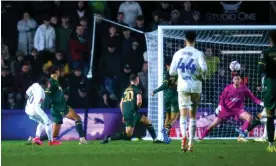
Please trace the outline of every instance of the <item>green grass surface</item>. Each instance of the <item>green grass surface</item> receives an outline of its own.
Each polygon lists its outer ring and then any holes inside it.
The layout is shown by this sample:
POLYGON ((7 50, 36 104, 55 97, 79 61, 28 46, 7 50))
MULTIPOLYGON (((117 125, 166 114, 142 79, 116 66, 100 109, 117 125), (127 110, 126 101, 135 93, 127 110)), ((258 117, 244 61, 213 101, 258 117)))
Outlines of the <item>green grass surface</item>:
POLYGON ((101 145, 99 141, 90 141, 88 145, 78 145, 78 142, 72 141, 62 142, 64 143, 60 146, 51 147, 46 144, 42 146, 22 145, 23 141, 2 141, 2 166, 276 166, 276 153, 270 153, 266 152, 266 144, 255 143, 251 142, 245 143, 238 143, 235 141, 208 141, 196 142, 195 145, 194 152, 190 153, 182 153, 180 150, 180 141, 174 141, 168 145, 160 145, 154 144, 150 141, 128 142, 122 141, 112 142, 108 144, 101 145))

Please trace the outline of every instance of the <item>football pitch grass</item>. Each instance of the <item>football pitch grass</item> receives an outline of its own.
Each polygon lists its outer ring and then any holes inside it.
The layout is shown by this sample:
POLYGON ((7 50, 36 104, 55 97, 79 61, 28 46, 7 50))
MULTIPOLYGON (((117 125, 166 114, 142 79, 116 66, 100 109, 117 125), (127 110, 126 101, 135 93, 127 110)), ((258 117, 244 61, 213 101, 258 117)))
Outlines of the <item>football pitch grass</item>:
POLYGON ((206 140, 195 143, 194 152, 184 153, 180 151, 180 141, 175 141, 168 145, 164 144, 154 144, 150 141, 143 141, 131 142, 121 141, 113 142, 103 145, 98 141, 89 141, 89 145, 78 145, 78 142, 74 141, 63 141, 62 146, 48 146, 45 141, 43 146, 31 145, 22 145, 25 141, 2 141, 2 166, 276 166, 276 153, 270 153, 266 152, 266 148, 267 144, 250 142, 244 143, 239 143, 233 140, 206 140))

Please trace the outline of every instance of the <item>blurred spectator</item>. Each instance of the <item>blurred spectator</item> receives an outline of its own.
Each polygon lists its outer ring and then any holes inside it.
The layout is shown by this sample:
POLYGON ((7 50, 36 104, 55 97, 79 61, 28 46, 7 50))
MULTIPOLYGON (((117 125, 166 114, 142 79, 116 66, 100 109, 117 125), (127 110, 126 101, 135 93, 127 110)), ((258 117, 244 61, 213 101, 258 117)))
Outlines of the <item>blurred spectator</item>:
POLYGON ((132 48, 132 44, 134 41, 134 40, 131 36, 131 31, 129 29, 125 28, 124 27, 123 32, 122 48, 122 53, 123 59, 124 59, 130 55, 131 53, 132 48))
POLYGON ((78 102, 75 102, 75 106, 73 107, 78 108, 88 108, 89 103, 88 103, 86 90, 83 86, 85 85, 81 85, 77 91, 78 93, 77 98, 78 102))
POLYGON ((56 15, 52 15, 54 16, 51 16, 50 20, 50 24, 53 28, 57 28, 59 23, 58 18, 56 15))
POLYGON ((54 65, 58 66, 62 66, 63 67, 63 71, 65 75, 68 75, 69 73, 69 67, 68 62, 64 57, 63 53, 59 51, 55 53, 55 57, 51 60, 49 61, 45 64, 44 65, 45 68, 48 68, 54 65))
POLYGON ((124 64, 123 69, 123 71, 119 78, 120 84, 119 83, 120 89, 120 99, 123 95, 124 91, 130 84, 129 77, 132 72, 131 73, 131 68, 129 64, 124 64))
POLYGON ((6 95, 14 90, 14 80, 13 76, 12 76, 7 68, 1 68, 1 94, 2 92, 5 96, 6 95))
POLYGON ((136 19, 138 15, 143 15, 141 8, 139 4, 139 3, 132 1, 128 1, 121 3, 121 4, 119 8, 118 13, 120 12, 124 13, 124 22, 130 26, 130 27, 134 27, 136 24, 136 19))
POLYGON ((193 13, 193 17, 192 24, 197 25, 203 24, 202 23, 200 20, 200 12, 198 11, 194 11, 193 13))
POLYGON ((151 31, 154 31, 158 29, 158 25, 160 24, 160 18, 158 13, 156 12, 154 12, 152 16, 153 16, 153 21, 151 25, 151 31))
POLYGON ((106 17, 106 18, 110 18, 110 13, 107 1, 89 1, 88 4, 90 8, 93 13, 100 14, 106 17))
MULTIPOLYGON (((75 101, 79 101, 80 99, 79 92, 78 92, 80 88, 84 88, 84 86, 86 83, 86 79, 83 75, 82 73, 82 69, 79 67, 77 67, 73 69, 73 73, 69 76, 69 85, 70 89, 69 92, 70 100, 75 101)), ((77 107, 74 104, 77 104, 77 102, 73 102, 72 108, 73 107, 77 107)))
POLYGON ((131 67, 131 69, 133 73, 137 73, 141 71, 144 59, 143 58, 143 54, 139 48, 139 43, 135 41, 132 43, 132 47, 130 55, 129 54, 127 58, 126 56, 125 62, 129 64, 131 67))
POLYGON ((173 10, 171 14, 171 18, 169 22, 170 25, 180 25, 181 24, 180 19, 180 14, 178 10, 173 10))
POLYGON ((24 63, 24 59, 25 55, 24 52, 18 51, 16 53, 16 61, 13 61, 11 65, 11 72, 13 76, 14 76, 22 71, 22 66, 24 63))
MULTIPOLYGON (((135 32, 133 33, 134 37, 140 45, 140 49, 143 51, 147 50, 146 49, 146 42, 145 35, 140 33, 135 32)), ((137 16, 137 17, 135 29, 145 32, 146 32, 150 31, 145 27, 144 22, 144 17, 141 15, 137 16)))
POLYGON ((189 24, 193 22, 193 12, 191 8, 191 2, 189 1, 185 1, 183 5, 184 7, 184 9, 180 10, 180 19, 182 22, 182 24, 189 24))
POLYGON ((60 66, 60 71, 59 82, 64 92, 68 92, 69 93, 70 86, 69 81, 68 75, 67 77, 65 74, 65 70, 64 72, 65 67, 64 66, 60 66))
POLYGON ((25 94, 25 93, 28 88, 33 82, 33 77, 31 75, 30 71, 30 67, 29 63, 25 63, 22 65, 21 72, 16 74, 15 79, 15 86, 17 90, 17 92, 21 94, 25 94))
POLYGON ((117 82, 116 78, 120 75, 121 63, 120 56, 116 50, 116 46, 112 43, 108 44, 107 52, 103 54, 100 60, 100 72, 101 72, 104 79, 104 86, 110 96, 111 99, 116 100, 117 100, 117 98, 115 94, 116 86, 117 82))
POLYGON ((1 58, 4 57, 9 57, 9 50, 8 46, 4 44, 3 38, 1 36, 1 58))
POLYGON ((74 33, 70 40, 69 44, 70 44, 71 55, 71 59, 70 57, 72 68, 76 68, 78 66, 82 66, 84 75, 86 75, 87 74, 89 69, 90 51, 90 45, 88 41, 83 35, 84 31, 84 27, 82 25, 78 25, 76 29, 76 33, 74 33))
POLYGON ((146 60, 143 64, 143 66, 142 71, 138 73, 138 74, 140 81, 140 87, 142 88, 143 98, 143 107, 147 107, 148 103, 147 105, 148 101, 148 63, 146 60))
POLYGON ((11 94, 8 94, 8 98, 7 103, 8 101, 7 105, 7 108, 10 109, 19 109, 19 108, 16 103, 14 94, 13 93, 9 93, 11 94))
POLYGON ((72 33, 73 29, 69 24, 69 19, 67 15, 63 15, 61 18, 61 25, 57 28, 56 33, 56 49, 61 51, 65 53, 65 55, 64 55, 67 60, 69 52, 69 40, 72 33))
MULTIPOLYGON (((120 12, 117 14, 117 18, 116 22, 122 25, 127 26, 129 25, 125 23, 124 20, 124 13, 120 12)), ((120 26, 117 26, 118 35, 119 33, 121 36, 122 30, 123 32, 124 27, 120 26)))
POLYGON ((1 67, 4 68, 8 69, 8 68, 12 70, 13 72, 15 71, 14 68, 14 61, 12 57, 10 56, 8 47, 3 43, 3 41, 2 39, 1 46, 1 67))
POLYGON ((31 18, 28 12, 26 12, 23 14, 23 18, 18 22, 17 26, 18 32, 19 30, 18 41, 18 50, 20 50, 24 52, 26 56, 27 55, 30 54, 32 47, 33 49, 34 43, 34 38, 35 30, 37 26, 37 24, 35 20, 31 18))
POLYGON ((86 17, 84 18, 89 18, 89 14, 86 8, 85 9, 85 5, 83 1, 79 1, 78 3, 77 1, 77 8, 73 13, 72 17, 72 21, 73 25, 78 25, 79 23, 81 18, 86 17))
POLYGON ((39 51, 48 50, 46 51, 54 52, 55 48, 55 41, 56 37, 54 28, 50 25, 50 19, 48 17, 44 17, 46 18, 42 21, 45 22, 37 28, 34 39, 34 47, 39 51))
POLYGON ((210 48, 206 48, 205 53, 205 58, 208 68, 208 70, 206 74, 206 78, 209 79, 214 76, 215 73, 217 72, 219 63, 220 61, 218 57, 216 56, 215 55, 214 51, 210 48))
POLYGON ((172 13, 172 8, 170 4, 168 2, 162 1, 160 5, 160 7, 158 13, 160 14, 160 18, 159 19, 163 21, 168 23, 170 19, 171 11, 172 13))
POLYGON ((33 48, 31 52, 31 54, 32 55, 28 56, 28 60, 32 68, 32 76, 33 76, 36 81, 37 79, 40 75, 42 72, 42 63, 38 60, 37 55, 38 57, 38 50, 34 48, 33 48))
POLYGON ((105 50, 106 50, 108 44, 110 43, 115 44, 115 46, 117 50, 116 50, 117 52, 120 51, 121 47, 120 49, 121 40, 117 32, 117 28, 116 25, 112 24, 110 24, 109 27, 109 34, 104 36, 102 39, 102 49, 105 50))
POLYGON ((80 19, 80 26, 81 24, 84 28, 84 32, 83 35, 86 39, 90 39, 92 35, 92 31, 91 33, 89 26, 88 28, 88 23, 87 18, 84 17, 80 19))

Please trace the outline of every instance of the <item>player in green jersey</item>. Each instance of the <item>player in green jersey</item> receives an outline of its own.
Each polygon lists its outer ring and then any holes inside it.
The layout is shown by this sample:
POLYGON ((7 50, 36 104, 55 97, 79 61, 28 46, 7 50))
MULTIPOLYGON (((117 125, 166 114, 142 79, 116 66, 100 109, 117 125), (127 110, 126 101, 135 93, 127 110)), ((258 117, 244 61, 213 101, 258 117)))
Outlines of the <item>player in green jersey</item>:
POLYGON ((271 31, 269 36, 272 47, 262 52, 262 53, 259 64, 258 65, 258 71, 262 74, 264 75, 262 82, 263 100, 265 109, 267 110, 267 133, 269 145, 267 149, 270 152, 276 152, 276 147, 273 145, 274 141, 274 134, 275 128, 274 121, 275 117, 276 101, 276 68, 275 70, 276 62, 276 31, 274 30, 275 31, 271 31))
POLYGON ((170 135, 170 131, 171 127, 177 119, 179 114, 178 98, 177 85, 177 77, 175 76, 170 76, 169 73, 171 61, 171 58, 166 58, 165 61, 166 70, 163 75, 163 84, 152 92, 152 96, 161 91, 164 91, 164 102, 165 106, 166 114, 165 124, 164 125, 168 136, 170 135))
POLYGON ((85 139, 84 134, 82 122, 80 117, 72 108, 68 106, 64 97, 64 93, 58 81, 59 76, 60 72, 60 68, 56 66, 53 66, 50 80, 48 81, 50 82, 46 90, 45 91, 46 97, 45 102, 50 102, 51 104, 51 114, 53 118, 54 123, 53 128, 53 137, 56 138, 58 137, 61 127, 63 123, 63 118, 65 117, 67 118, 75 121, 75 126, 80 138, 80 140, 79 144, 85 144, 87 143, 85 139))
POLYGON ((130 82, 131 82, 130 86, 126 88, 123 95, 120 103, 120 107, 123 117, 123 121, 125 125, 125 131, 119 134, 117 134, 113 136, 106 136, 104 140, 100 143, 105 144, 109 142, 109 141, 120 140, 131 140, 131 138, 133 134, 134 129, 137 123, 140 122, 146 125, 147 129, 150 134, 152 138, 154 143, 162 143, 164 142, 158 140, 154 129, 150 121, 147 117, 143 115, 141 116, 138 112, 139 109, 142 104, 142 92, 140 88, 138 86, 139 82, 139 78, 137 74, 131 74, 130 77, 130 82))

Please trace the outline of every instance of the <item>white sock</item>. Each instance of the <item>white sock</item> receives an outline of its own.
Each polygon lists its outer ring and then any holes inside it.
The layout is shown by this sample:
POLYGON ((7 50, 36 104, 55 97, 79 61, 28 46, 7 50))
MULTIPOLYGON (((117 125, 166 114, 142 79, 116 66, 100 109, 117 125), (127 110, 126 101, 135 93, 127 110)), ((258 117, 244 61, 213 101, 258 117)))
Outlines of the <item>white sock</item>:
POLYGON ((189 140, 189 145, 192 145, 193 144, 194 136, 195 138, 196 124, 196 119, 190 119, 189 128, 189 137, 190 135, 189 140))
POLYGON ((264 128, 264 132, 262 136, 262 138, 267 138, 267 125, 265 123, 264 128))
POLYGON ((40 123, 39 123, 36 130, 36 137, 40 137, 42 132, 44 128, 44 125, 40 123))
POLYGON ((187 125, 187 117, 184 117, 180 116, 180 126, 182 137, 183 139, 186 135, 187 125))
POLYGON ((50 123, 51 124, 46 124, 45 126, 45 130, 48 137, 49 142, 50 141, 53 141, 53 137, 52 124, 50 123))

